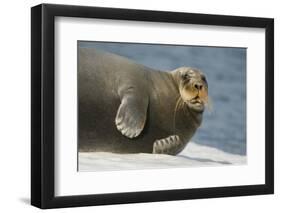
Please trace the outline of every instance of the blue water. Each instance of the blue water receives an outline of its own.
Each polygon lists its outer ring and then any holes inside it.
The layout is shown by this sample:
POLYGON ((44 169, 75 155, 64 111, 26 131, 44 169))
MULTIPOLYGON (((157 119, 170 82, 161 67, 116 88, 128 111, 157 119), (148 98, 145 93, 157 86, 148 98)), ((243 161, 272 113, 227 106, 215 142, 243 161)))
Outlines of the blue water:
POLYGON ((99 42, 79 42, 80 47, 92 47, 124 56, 133 60, 139 63, 155 69, 164 70, 172 70, 178 67, 185 66, 200 68, 206 75, 209 87, 209 93, 212 103, 212 107, 211 111, 206 110, 204 113, 204 120, 201 127, 198 130, 192 140, 199 144, 215 147, 224 151, 235 154, 246 155, 246 52, 246 48, 209 47, 195 46, 185 46, 146 44, 116 43, 99 42))

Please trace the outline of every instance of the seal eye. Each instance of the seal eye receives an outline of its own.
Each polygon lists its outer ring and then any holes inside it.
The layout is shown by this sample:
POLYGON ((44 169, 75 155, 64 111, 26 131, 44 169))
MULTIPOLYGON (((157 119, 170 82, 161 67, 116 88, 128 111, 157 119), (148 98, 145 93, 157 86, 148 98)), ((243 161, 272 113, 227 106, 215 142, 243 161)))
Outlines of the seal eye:
POLYGON ((189 77, 188 73, 184 73, 182 76, 183 79, 185 80, 189 79, 189 77))
POLYGON ((202 76, 201 78, 206 84, 207 82, 207 81, 205 76, 202 76))
POLYGON ((203 76, 200 78, 204 81, 206 81, 206 80, 205 76, 203 76))

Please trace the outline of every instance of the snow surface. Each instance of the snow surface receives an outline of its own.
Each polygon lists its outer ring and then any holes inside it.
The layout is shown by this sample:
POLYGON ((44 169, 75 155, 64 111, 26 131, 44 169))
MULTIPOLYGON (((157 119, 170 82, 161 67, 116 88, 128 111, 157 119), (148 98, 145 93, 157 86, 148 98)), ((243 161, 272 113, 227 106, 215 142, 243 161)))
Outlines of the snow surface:
POLYGON ((106 152, 79 152, 79 171, 108 171, 119 170, 142 169, 149 169, 185 167, 213 166, 239 165, 246 164, 247 159, 245 155, 237 155, 225 152, 215 148, 207 146, 197 144, 193 142, 190 142, 183 151, 176 156, 172 156, 163 154, 149 154, 145 153, 131 154, 118 154, 106 152))

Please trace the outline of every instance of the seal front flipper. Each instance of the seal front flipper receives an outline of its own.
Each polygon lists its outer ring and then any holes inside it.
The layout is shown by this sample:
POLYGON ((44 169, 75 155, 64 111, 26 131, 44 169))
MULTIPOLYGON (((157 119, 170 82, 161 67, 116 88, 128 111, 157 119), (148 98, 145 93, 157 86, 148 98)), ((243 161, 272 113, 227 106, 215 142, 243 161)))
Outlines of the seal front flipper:
POLYGON ((155 141, 153 145, 153 154, 162 154, 175 155, 182 151, 185 146, 185 145, 178 135, 173 135, 166 138, 158 140, 155 141))
POLYGON ((141 132, 145 126, 147 109, 148 105, 148 97, 143 97, 136 93, 132 92, 129 93, 124 95, 121 100, 121 103, 117 112, 115 123, 117 128, 123 135, 128 137, 131 138, 137 137, 141 132))

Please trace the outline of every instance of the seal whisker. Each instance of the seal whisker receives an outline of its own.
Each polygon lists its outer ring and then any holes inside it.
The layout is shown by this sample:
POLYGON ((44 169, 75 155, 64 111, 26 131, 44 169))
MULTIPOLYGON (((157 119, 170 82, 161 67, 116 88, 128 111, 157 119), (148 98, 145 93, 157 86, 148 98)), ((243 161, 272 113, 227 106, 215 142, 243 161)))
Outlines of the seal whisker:
POLYGON ((208 99, 204 100, 203 101, 205 105, 206 107, 207 105, 208 112, 212 112, 213 110, 213 106, 212 101, 209 96, 208 99))
POLYGON ((183 111, 185 115, 188 115, 189 113, 188 107, 186 102, 184 102, 183 111))
POLYGON ((174 110, 173 121, 173 131, 175 135, 175 131, 176 127, 174 126, 176 126, 175 121, 176 123, 176 114, 179 108, 180 109, 182 107, 183 103, 181 96, 180 95, 176 103, 176 105, 174 110))

